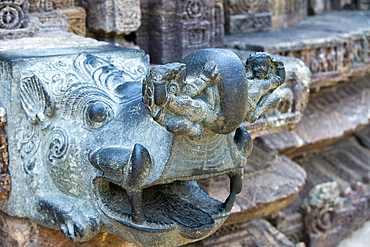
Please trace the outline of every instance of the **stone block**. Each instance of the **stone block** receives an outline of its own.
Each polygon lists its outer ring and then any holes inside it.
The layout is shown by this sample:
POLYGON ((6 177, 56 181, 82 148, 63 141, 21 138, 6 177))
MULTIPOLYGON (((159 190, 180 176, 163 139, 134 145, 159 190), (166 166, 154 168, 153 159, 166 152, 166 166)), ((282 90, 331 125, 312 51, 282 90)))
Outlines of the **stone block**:
POLYGON ((137 45, 151 55, 151 63, 166 63, 176 61, 180 61, 188 54, 198 49, 217 47, 223 47, 224 28, 223 5, 221 0, 204 1, 192 0, 144 0, 141 2, 142 16, 142 25, 136 33, 137 45))
POLYGON ((84 9, 80 7, 75 7, 71 8, 65 8, 58 10, 64 14, 67 20, 68 29, 68 33, 69 32, 82 36, 86 36, 86 13, 84 9))
POLYGON ((370 186, 369 185, 369 170, 368 162, 370 159, 370 150, 359 137, 368 132, 369 126, 365 130, 356 132, 355 136, 351 135, 314 153, 308 153, 303 157, 298 157, 293 160, 301 165, 307 171, 307 180, 306 184, 300 192, 299 197, 286 208, 279 212, 273 223, 279 231, 295 242, 304 241, 310 246, 336 246, 343 239, 347 237, 354 231, 361 227, 370 217, 370 211, 368 206, 370 186))
POLYGON ((91 0, 77 0, 75 5, 83 7, 86 11, 87 30, 94 36, 99 37, 102 39, 106 36, 113 36, 126 35, 137 30, 141 24, 140 17, 141 19, 140 0, 97 0, 99 1, 91 0))
POLYGON ((272 25, 272 29, 278 29, 287 28, 296 25, 307 17, 308 0, 300 0, 296 1, 292 0, 275 0, 269 2, 269 7, 272 13, 272 19, 271 21, 272 25))
POLYGON ((94 246, 99 247, 136 247, 136 245, 126 242, 113 234, 101 233, 89 241, 82 243, 74 243, 69 238, 65 238, 63 234, 59 231, 47 228, 28 219, 13 217, 6 214, 0 211, 0 241, 4 247, 24 246, 35 247, 77 247, 75 246, 84 247, 94 246))
MULTIPOLYGON (((0 103, 8 114, 9 153, 12 189, 8 199, 0 202, 0 209, 12 216, 28 218, 48 228, 59 230, 73 241, 80 242, 89 241, 101 232, 112 233, 129 242, 149 246, 175 246, 200 240, 215 232, 226 220, 243 185, 243 170, 253 145, 249 133, 239 126, 245 117, 249 100, 247 92, 248 88, 257 88, 252 99, 262 110, 266 106, 259 100, 266 96, 278 103, 279 97, 272 97, 272 91, 285 82, 285 69, 282 61, 263 53, 251 57, 256 59, 245 64, 231 51, 223 49, 207 49, 190 53, 182 62, 155 66, 149 72, 149 57, 141 50, 133 50, 104 45, 100 46, 20 49, 10 50, 5 49, 0 53, 2 78, 0 86, 6 94, 0 94, 0 103), (225 202, 213 199, 198 187, 195 180, 224 175, 230 175, 230 193, 225 202), (268 66, 269 70, 261 70, 259 63, 268 66), (268 86, 268 90, 260 87, 259 83, 268 86)), ((272 155, 280 172, 260 171, 265 177, 251 175, 251 179, 271 180, 277 183, 261 190, 254 188, 247 193, 255 193, 264 205, 258 212, 248 204, 243 212, 252 212, 248 217, 268 214, 284 206, 292 200, 304 181, 305 173, 287 160, 279 161, 272 155), (283 194, 273 188, 286 185, 281 178, 282 172, 291 178, 283 194), (272 190, 272 194, 264 195, 266 189, 272 190)), ((0 182, 2 192, 9 187, 6 178, 0 182)), ((253 167, 246 167, 253 174, 257 163, 266 163, 257 159, 253 167)))
POLYGON ((231 34, 246 33, 256 31, 266 31, 271 29, 272 25, 272 14, 269 5, 268 1, 252 1, 239 0, 235 1, 225 1, 225 30, 227 34, 231 34))

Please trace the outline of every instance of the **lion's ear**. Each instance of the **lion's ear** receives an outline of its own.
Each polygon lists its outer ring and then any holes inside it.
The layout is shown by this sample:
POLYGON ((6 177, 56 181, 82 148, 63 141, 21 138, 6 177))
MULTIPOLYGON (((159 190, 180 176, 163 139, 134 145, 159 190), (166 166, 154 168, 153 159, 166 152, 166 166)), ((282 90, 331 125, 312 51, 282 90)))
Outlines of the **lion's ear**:
POLYGON ((39 80, 35 75, 31 75, 33 76, 22 78, 20 84, 20 94, 22 106, 26 114, 29 121, 33 124, 40 124, 42 129, 43 129, 49 126, 51 121, 51 118, 54 114, 54 104, 51 99, 51 98, 39 80))

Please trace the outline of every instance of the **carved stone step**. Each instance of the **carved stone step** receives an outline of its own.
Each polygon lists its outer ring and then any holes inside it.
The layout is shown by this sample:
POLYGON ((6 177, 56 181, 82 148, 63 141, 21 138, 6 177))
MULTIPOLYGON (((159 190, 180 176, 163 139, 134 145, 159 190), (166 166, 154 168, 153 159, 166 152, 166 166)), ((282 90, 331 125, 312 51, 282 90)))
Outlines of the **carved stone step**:
POLYGON ((221 247, 243 246, 252 247, 264 247, 268 246, 285 247, 305 247, 305 243, 300 243, 296 244, 291 241, 274 227, 266 220, 261 218, 259 218, 240 224, 231 225, 226 227, 222 227, 220 230, 210 237, 200 242, 193 244, 187 245, 187 247, 195 247, 199 246, 210 247, 214 246, 221 247))
MULTIPOLYGON (((346 237, 353 231, 359 228, 364 222, 370 218, 370 211, 368 207, 370 196, 370 185, 369 181, 370 167, 370 149, 361 145, 353 134, 327 147, 319 153, 315 155, 311 154, 304 157, 296 158, 294 161, 301 165, 307 171, 307 180, 306 184, 300 192, 298 198, 286 208, 279 212, 274 223, 277 228, 291 239, 297 241, 305 240, 309 247, 320 246, 332 246, 338 244, 340 240, 346 237)), ((369 125, 366 130, 358 132, 354 135, 359 136, 363 133, 369 131, 370 127, 369 125)))
POLYGON ((321 87, 331 85, 341 81, 345 81, 352 76, 363 76, 370 68, 369 59, 370 27, 370 11, 359 11, 355 12, 347 11, 342 11, 338 12, 327 13, 321 16, 311 17, 303 21, 292 28, 276 31, 244 35, 225 36, 226 47, 244 50, 265 51, 270 53, 277 54, 299 58, 310 68, 313 75, 310 87, 317 89, 321 87))
POLYGON ((295 130, 289 132, 286 131, 262 137, 263 142, 269 147, 289 156, 296 156, 309 151, 319 150, 324 147, 343 137, 345 135, 353 132, 368 124, 370 117, 369 113, 370 101, 370 85, 368 81, 370 77, 368 76, 350 83, 340 84, 334 87, 324 89, 318 93, 310 95, 310 99, 301 121, 296 126, 295 130))

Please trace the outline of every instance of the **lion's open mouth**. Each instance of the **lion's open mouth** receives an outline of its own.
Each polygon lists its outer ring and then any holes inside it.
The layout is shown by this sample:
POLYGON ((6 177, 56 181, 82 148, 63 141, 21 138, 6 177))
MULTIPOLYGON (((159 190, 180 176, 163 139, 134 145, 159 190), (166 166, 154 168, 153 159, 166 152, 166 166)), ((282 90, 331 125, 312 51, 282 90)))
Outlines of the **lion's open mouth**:
POLYGON ((169 231, 178 228, 181 235, 186 238, 194 239, 198 238, 206 232, 212 233, 216 225, 215 221, 224 221, 229 213, 225 208, 223 203, 210 197, 200 189, 195 181, 177 181, 169 184, 153 186, 143 190, 142 206, 145 216, 145 222, 142 224, 134 224, 132 213, 127 193, 123 188, 107 180, 106 178, 99 177, 94 180, 94 195, 101 210, 107 217, 127 226, 143 230, 152 231, 169 231))

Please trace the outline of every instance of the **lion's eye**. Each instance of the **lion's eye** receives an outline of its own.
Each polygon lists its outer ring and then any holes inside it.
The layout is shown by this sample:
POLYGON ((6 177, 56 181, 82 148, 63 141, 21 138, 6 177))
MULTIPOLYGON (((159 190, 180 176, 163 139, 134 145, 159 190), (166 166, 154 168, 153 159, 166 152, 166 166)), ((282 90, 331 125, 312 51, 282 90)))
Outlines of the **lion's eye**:
POLYGON ((176 84, 172 83, 171 83, 167 86, 169 87, 169 91, 174 94, 177 93, 178 89, 178 86, 176 84))
POLYGON ((99 128, 109 122, 112 116, 112 109, 106 104, 102 102, 94 102, 87 107, 86 114, 86 122, 89 128, 99 128))

